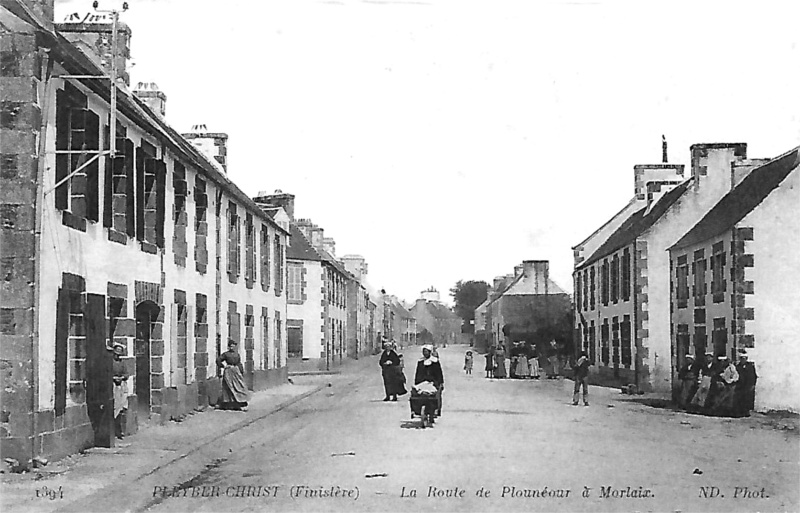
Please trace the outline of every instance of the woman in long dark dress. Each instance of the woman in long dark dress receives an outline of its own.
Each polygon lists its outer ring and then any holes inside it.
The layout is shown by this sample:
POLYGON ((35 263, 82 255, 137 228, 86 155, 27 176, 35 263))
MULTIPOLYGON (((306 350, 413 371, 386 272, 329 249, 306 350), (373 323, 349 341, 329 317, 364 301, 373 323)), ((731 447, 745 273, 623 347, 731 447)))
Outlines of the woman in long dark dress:
POLYGON ((442 393, 444 389, 444 380, 441 365, 438 358, 432 355, 433 348, 429 345, 425 345, 422 349, 423 357, 418 361, 415 372, 415 377, 414 382, 415 386, 427 382, 432 383, 439 393, 439 401, 437 415, 441 415, 442 405, 442 393))
POLYGON ((405 379, 401 366, 401 358, 389 344, 385 342, 384 348, 379 361, 382 371, 385 393, 384 401, 397 401, 397 396, 407 393, 404 385, 405 379))
POLYGON ((228 347, 228 351, 224 352, 217 359, 217 366, 222 368, 222 390, 221 397, 218 403, 218 408, 226 410, 239 410, 246 411, 248 404, 247 400, 248 396, 243 377, 243 367, 241 362, 241 358, 237 350, 237 344, 234 340, 229 340, 228 347))

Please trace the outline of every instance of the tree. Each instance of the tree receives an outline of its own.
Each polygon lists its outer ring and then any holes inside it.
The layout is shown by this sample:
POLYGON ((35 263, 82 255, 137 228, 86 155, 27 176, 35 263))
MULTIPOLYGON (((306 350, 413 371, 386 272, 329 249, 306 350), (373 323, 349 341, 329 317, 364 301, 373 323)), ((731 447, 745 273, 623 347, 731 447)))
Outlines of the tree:
POLYGON ((453 298, 455 306, 454 309, 456 314, 460 317, 467 323, 474 318, 474 310, 486 300, 488 284, 483 281, 474 281, 472 280, 464 282, 460 280, 450 290, 450 294, 453 298))

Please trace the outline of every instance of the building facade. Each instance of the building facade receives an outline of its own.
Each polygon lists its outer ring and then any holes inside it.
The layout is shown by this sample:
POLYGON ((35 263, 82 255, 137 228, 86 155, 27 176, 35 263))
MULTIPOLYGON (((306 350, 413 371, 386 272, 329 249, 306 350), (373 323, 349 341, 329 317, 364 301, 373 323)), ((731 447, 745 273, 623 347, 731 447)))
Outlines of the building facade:
POLYGON ((3 55, 2 186, 3 241, 2 342, 4 364, 2 454, 25 462, 36 456, 59 457, 93 445, 111 446, 114 442, 111 370, 113 344, 122 344, 129 373, 127 433, 151 417, 165 421, 218 398, 216 358, 230 339, 238 341, 248 387, 255 389, 285 381, 285 249, 288 233, 271 220, 204 155, 164 121, 162 114, 121 84, 116 99, 115 154, 110 154, 110 93, 107 81, 77 78, 73 75, 104 75, 99 58, 74 41, 96 30, 102 37, 108 26, 57 29, 52 23, 52 8, 27 10, 17 2, 4 2, 0 10, 3 55))
POLYGON ((671 301, 671 334, 673 383, 677 384, 677 372, 684 364, 686 354, 701 356, 707 351, 736 360, 740 349, 746 350, 750 361, 755 363, 759 377, 756 388, 756 411, 779 410, 800 411, 800 376, 790 363, 800 357, 800 349, 795 341, 800 324, 796 314, 800 309, 800 292, 797 287, 800 264, 800 244, 796 236, 800 229, 800 148, 796 148, 753 169, 670 249, 671 301))
MULTIPOLYGON (((658 180, 645 184, 645 203, 625 220, 596 250, 577 265, 573 274, 576 293, 575 310, 576 339, 593 360, 592 375, 604 382, 617 385, 634 384, 642 391, 667 392, 671 391, 669 255, 667 249, 685 233, 686 225, 691 226, 710 210, 731 188, 734 174, 742 177, 759 162, 746 159, 746 143, 716 144, 695 144, 691 148, 691 176, 678 185, 658 180)), ((672 166, 678 175, 679 166, 672 166)))

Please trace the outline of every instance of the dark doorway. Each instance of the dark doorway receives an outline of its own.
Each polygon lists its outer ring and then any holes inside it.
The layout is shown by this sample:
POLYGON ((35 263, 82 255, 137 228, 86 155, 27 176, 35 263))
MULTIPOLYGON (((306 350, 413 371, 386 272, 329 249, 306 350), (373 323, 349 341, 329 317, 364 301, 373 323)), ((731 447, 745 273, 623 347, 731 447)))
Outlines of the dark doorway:
POLYGON ((150 361, 151 353, 151 338, 153 322, 157 319, 160 308, 154 303, 150 301, 144 301, 136 306, 136 335, 134 353, 136 362, 135 391, 137 399, 138 418, 145 419, 150 417, 151 395, 151 365, 150 361))
POLYGON ((86 305, 84 311, 84 321, 86 337, 86 393, 87 409, 94 433, 94 445, 100 447, 112 447, 114 438, 113 420, 112 354, 107 345, 107 325, 105 309, 106 300, 105 296, 94 294, 87 294, 86 305))

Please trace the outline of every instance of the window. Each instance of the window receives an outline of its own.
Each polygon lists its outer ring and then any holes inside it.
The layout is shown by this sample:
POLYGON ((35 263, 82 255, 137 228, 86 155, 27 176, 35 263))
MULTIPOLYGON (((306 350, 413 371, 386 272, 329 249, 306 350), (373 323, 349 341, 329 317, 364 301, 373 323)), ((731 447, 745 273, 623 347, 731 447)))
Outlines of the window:
POLYGON ((262 342, 263 368, 266 369, 271 369, 273 366, 271 359, 273 352, 270 347, 270 323, 267 309, 262 307, 261 320, 262 342))
POLYGON ((156 159, 156 147, 144 140, 136 150, 135 160, 136 174, 136 237, 140 242, 143 250, 150 253, 155 253, 157 247, 163 247, 164 204, 166 169, 164 162, 156 159))
MULTIPOLYGON (((182 301, 176 297, 175 310, 176 334, 175 346, 176 356, 175 360, 176 362, 175 379, 177 383, 183 384, 187 384, 188 380, 188 355, 187 346, 188 318, 188 310, 185 301, 185 294, 181 293, 182 301)), ((175 292, 177 296, 180 291, 176 290, 175 292)))
POLYGON ((602 281, 601 286, 601 292, 602 302, 604 306, 607 306, 609 302, 609 264, 608 260, 604 260, 602 264, 601 273, 601 277, 602 281))
POLYGON ((80 293, 70 294, 69 317, 68 360, 68 388, 72 401, 78 403, 85 403, 85 394, 84 383, 86 379, 86 363, 87 349, 86 330, 80 293))
POLYGON ((583 310, 588 310, 588 280, 589 276, 588 274, 588 270, 584 270, 583 275, 583 310))
POLYGON ((619 257, 616 253, 612 258, 611 265, 610 277, 611 293, 611 300, 613 303, 617 303, 619 299, 619 287, 620 283, 619 276, 619 257))
POLYGON ((247 213, 245 219, 245 280, 248 288, 252 288, 252 286, 255 281, 256 276, 255 247, 255 231, 252 214, 247 213))
POLYGON ((237 207, 233 202, 229 202, 227 213, 227 236, 228 240, 227 271, 230 282, 235 283, 240 273, 240 250, 239 217, 237 213, 237 207))
POLYGON ((589 328, 589 358, 592 363, 596 363, 596 337, 595 322, 591 320, 589 328))
POLYGON ((601 326, 601 357, 603 364, 608 365, 609 361, 609 330, 608 319, 604 319, 603 323, 601 326))
POLYGON ((629 301, 631 294, 631 264, 630 251, 627 247, 623 252, 621 278, 622 286, 621 295, 623 301, 629 301))
POLYGON ((715 356, 724 356, 728 353, 727 349, 728 335, 726 319, 725 317, 713 318, 712 343, 715 356))
POLYGON ((706 261, 704 258, 704 250, 699 250, 694 252, 694 260, 692 264, 692 271, 694 280, 693 285, 694 306, 705 306, 705 297, 707 293, 707 284, 705 283, 706 261))
POLYGON ((91 161, 100 149, 100 125, 99 116, 87 108, 87 97, 76 86, 66 83, 64 89, 56 91, 56 151, 73 152, 56 154, 55 182, 58 183, 67 178, 55 191, 55 208, 69 213, 61 218, 67 225, 85 231, 85 220, 99 221, 99 159, 91 161))
POLYGON ((196 294, 195 299, 195 324, 194 328, 195 342, 195 354, 194 358, 195 374, 195 380, 200 381, 206 379, 207 375, 208 359, 208 328, 207 305, 207 296, 202 294, 196 294))
POLYGON ((593 266, 589 269, 590 275, 590 305, 591 311, 595 309, 596 290, 595 271, 595 267, 593 266))
POLYGON ((711 287, 713 296, 713 302, 718 303, 723 302, 727 286, 724 273, 726 265, 726 255, 723 248, 723 242, 713 244, 711 261, 712 277, 711 287))
POLYGON ((687 308, 688 304, 689 292, 688 277, 689 271, 686 254, 677 258, 676 279, 677 284, 675 292, 677 305, 678 308, 687 308))
POLYGON ((261 225, 260 248, 261 284, 262 290, 266 292, 269 288, 271 271, 270 266, 270 255, 269 232, 267 226, 263 224, 261 225))
POLYGON ((275 276, 275 295, 280 296, 283 290, 284 278, 283 247, 280 235, 275 235, 274 240, 274 254, 275 276))
POLYGON ((287 279, 287 291, 288 293, 287 300, 294 302, 301 302, 304 300, 303 293, 303 285, 302 281, 303 275, 303 268, 302 264, 289 263, 287 267, 288 272, 287 279))
POLYGON ((180 266, 185 267, 188 250, 186 240, 186 229, 188 222, 188 216, 186 210, 186 200, 188 189, 187 187, 185 167, 179 162, 175 161, 173 165, 173 189, 174 193, 173 210, 173 222, 174 224, 172 245, 175 264, 180 266))
POLYGON ((622 324, 620 326, 621 348, 621 361, 623 365, 630 366, 632 362, 632 352, 631 321, 630 315, 624 315, 622 324))
POLYGON ((612 317, 612 363, 616 365, 620 364, 620 326, 619 322, 618 317, 612 317))
POLYGON ((575 277, 576 282, 575 283, 575 287, 576 301, 575 299, 576 310, 580 312, 583 304, 582 299, 582 283, 581 274, 579 270, 575 277))
POLYGON ((690 352, 690 345, 689 324, 677 324, 676 343, 676 353, 678 365, 677 364, 677 369, 682 369, 685 363, 685 355, 690 352))
POLYGON ((206 274, 208 262, 207 241, 208 227, 206 218, 207 214, 208 200, 205 180, 196 175, 194 190, 195 212, 194 228, 195 234, 195 246, 194 255, 197 273, 206 274))

